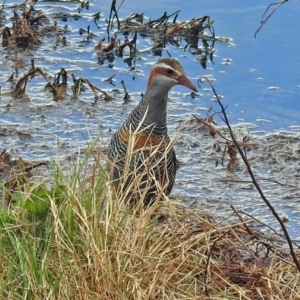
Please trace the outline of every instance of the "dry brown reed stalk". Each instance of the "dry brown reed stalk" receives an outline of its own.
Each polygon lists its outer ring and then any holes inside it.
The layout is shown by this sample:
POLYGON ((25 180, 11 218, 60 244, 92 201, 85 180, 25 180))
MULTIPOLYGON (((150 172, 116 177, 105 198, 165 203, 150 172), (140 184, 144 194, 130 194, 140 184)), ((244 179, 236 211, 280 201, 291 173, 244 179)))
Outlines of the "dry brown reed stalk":
POLYGON ((54 96, 54 100, 60 100, 64 99, 64 97, 60 91, 55 87, 55 85, 50 82, 45 73, 41 68, 37 67, 35 68, 30 70, 18 80, 16 84, 12 90, 11 93, 14 97, 21 97, 24 95, 29 77, 33 76, 38 73, 47 81, 47 85, 51 90, 54 96))
POLYGON ((111 95, 103 90, 92 84, 91 84, 89 80, 85 78, 81 78, 76 79, 74 74, 71 74, 72 79, 73 77, 74 85, 73 89, 74 95, 78 96, 81 92, 83 82, 84 83, 86 83, 94 94, 96 100, 100 99, 99 98, 98 94, 97 96, 97 91, 100 91, 104 96, 104 100, 106 101, 110 101, 114 98, 111 95))

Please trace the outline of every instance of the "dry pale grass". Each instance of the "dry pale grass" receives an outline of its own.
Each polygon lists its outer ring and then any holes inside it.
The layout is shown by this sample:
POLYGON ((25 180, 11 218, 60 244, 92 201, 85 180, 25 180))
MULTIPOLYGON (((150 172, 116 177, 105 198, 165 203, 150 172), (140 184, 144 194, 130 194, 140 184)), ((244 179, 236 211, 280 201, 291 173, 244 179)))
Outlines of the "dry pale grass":
POLYGON ((252 299, 300 299, 300 278, 283 241, 278 238, 267 236, 245 222, 238 221, 225 224, 216 224, 212 216, 203 216, 201 212, 185 206, 179 202, 165 197, 164 201, 157 202, 147 210, 140 209, 136 211, 119 202, 105 182, 107 174, 97 159, 92 174, 87 175, 85 170, 90 168, 87 160, 77 165, 69 177, 58 170, 53 177, 54 187, 50 190, 33 178, 26 188, 14 195, 16 203, 10 208, 2 208, 0 218, 0 299, 252 299), (47 203, 44 211, 42 203, 47 203))

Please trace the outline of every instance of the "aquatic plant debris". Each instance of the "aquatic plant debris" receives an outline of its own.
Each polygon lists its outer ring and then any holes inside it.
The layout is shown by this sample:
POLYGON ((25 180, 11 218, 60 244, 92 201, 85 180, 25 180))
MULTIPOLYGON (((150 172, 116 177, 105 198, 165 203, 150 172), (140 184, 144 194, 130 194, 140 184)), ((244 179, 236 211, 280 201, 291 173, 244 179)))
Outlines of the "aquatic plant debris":
MULTIPOLYGON (((117 1, 112 1, 112 9, 108 25, 109 32, 115 35, 109 39, 108 45, 103 44, 105 37, 101 38, 99 42, 95 47, 98 65, 102 65, 106 60, 111 64, 108 66, 113 67, 113 61, 117 58, 123 58, 125 63, 127 63, 131 71, 135 71, 135 61, 139 59, 139 55, 146 52, 151 52, 155 55, 160 55, 167 44, 180 48, 183 40, 186 44, 181 50, 187 51, 197 56, 199 61, 203 68, 206 68, 206 64, 208 59, 213 63, 214 47, 215 41, 230 44, 230 39, 216 36, 214 31, 213 22, 208 15, 206 16, 185 21, 177 21, 179 15, 179 11, 170 14, 164 13, 161 17, 145 22, 144 13, 134 13, 127 17, 118 19, 118 13, 115 7, 117 1), (137 49, 137 43, 138 35, 143 39, 147 37, 153 46, 147 49, 137 49), (114 17, 116 17, 117 23, 117 31, 112 31, 114 24, 114 17), (133 39, 129 39, 129 34, 133 34, 133 39), (198 46, 201 40, 203 45, 198 46), (112 18, 112 10, 115 16, 112 18), (125 49, 129 49, 129 53, 127 53, 125 49)), ((26 51, 26 49, 36 50, 44 43, 49 43, 46 39, 56 36, 57 40, 57 45, 67 46, 67 36, 63 34, 68 32, 68 28, 57 25, 59 17, 63 21, 73 18, 77 18, 84 17, 80 14, 76 15, 69 13, 56 13, 48 14, 42 10, 35 8, 37 1, 33 1, 29 2, 25 2, 12 8, 14 23, 12 27, 4 26, 2 30, 2 46, 8 49, 12 49, 18 47, 13 50, 15 58, 15 72, 13 72, 8 80, 18 76, 20 66, 18 57, 22 51, 26 51), (22 14, 18 13, 21 8, 22 14)), ((32 73, 20 80, 12 92, 12 95, 19 97, 25 92, 28 77, 38 72, 47 80, 44 71, 41 67, 33 71, 34 67, 32 67, 32 73)), ((92 32, 89 24, 86 29, 80 28, 79 35, 86 36, 86 42, 89 42, 98 35, 92 32)), ((48 86, 53 90, 55 100, 60 100, 64 97, 48 82, 48 86)), ((81 9, 87 8, 88 4, 84 2, 81 5, 81 9)), ((100 20, 100 13, 96 13, 93 18, 100 20)), ((3 7, 3 11, 7 14, 7 9, 4 2, 3 7)), ((105 99, 110 98, 104 92, 105 99)))

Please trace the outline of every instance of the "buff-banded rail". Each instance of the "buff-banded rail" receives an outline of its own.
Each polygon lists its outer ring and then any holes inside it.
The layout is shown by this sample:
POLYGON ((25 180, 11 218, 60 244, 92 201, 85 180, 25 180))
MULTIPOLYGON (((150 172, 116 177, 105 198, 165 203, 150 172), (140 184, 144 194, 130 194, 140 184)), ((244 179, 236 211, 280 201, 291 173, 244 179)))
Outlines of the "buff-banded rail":
POLYGON ((182 85, 194 91, 198 91, 194 85, 185 74, 184 70, 180 63, 174 58, 164 58, 158 60, 153 66, 149 76, 147 89, 142 99, 131 113, 118 131, 113 136, 109 146, 108 157, 112 178, 113 187, 118 197, 124 199, 130 203, 135 203, 142 199, 144 206, 149 206, 163 194, 169 195, 174 185, 177 167, 177 161, 173 145, 168 134, 166 121, 167 111, 168 94, 171 88, 176 85, 182 85))

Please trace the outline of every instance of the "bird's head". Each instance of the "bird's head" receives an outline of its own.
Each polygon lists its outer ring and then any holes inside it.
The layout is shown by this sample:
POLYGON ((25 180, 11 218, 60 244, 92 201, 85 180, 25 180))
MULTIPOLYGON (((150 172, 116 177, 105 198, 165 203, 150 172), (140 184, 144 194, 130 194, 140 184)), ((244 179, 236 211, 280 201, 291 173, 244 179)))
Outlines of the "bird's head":
POLYGON ((176 85, 182 85, 196 92, 198 91, 192 82, 191 82, 185 74, 184 70, 180 63, 176 59, 172 58, 164 58, 158 60, 154 65, 151 71, 148 81, 148 89, 153 83, 157 86, 165 87, 166 89, 170 89, 176 85))

